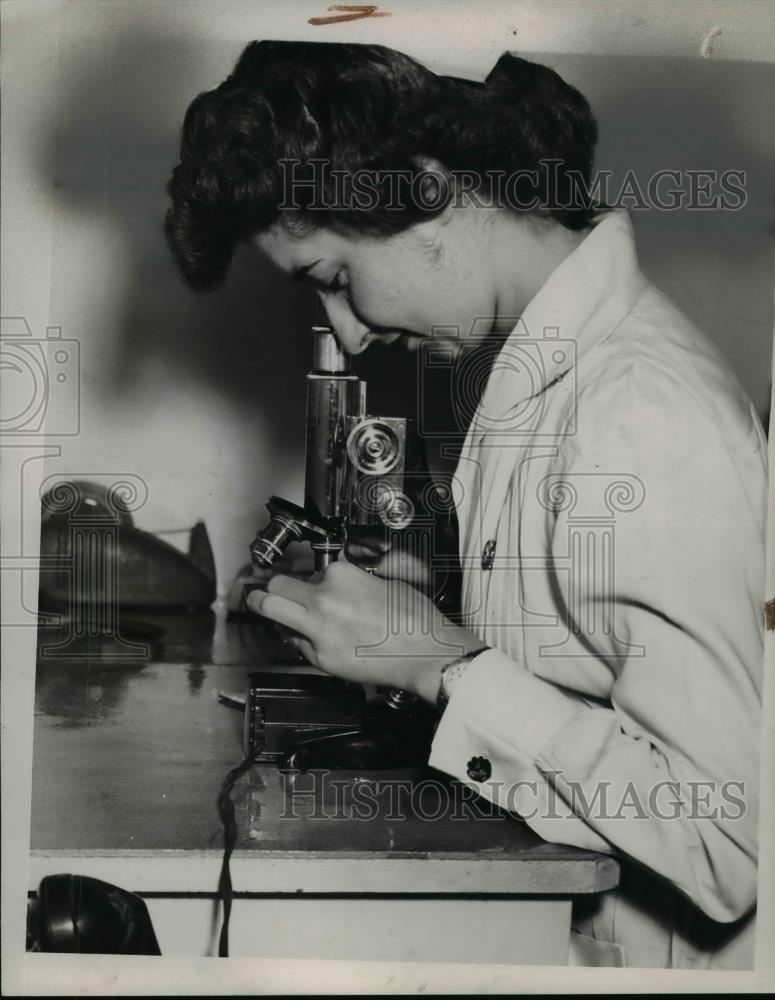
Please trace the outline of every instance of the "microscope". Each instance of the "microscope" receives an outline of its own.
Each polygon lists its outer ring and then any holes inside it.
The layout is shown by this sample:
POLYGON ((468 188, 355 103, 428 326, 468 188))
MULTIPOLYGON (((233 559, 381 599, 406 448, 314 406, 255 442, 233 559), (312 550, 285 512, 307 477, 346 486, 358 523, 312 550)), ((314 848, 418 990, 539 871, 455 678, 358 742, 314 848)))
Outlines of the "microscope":
MULTIPOLYGON (((314 358, 307 380, 305 495, 303 507, 273 495, 267 503, 270 519, 249 547, 253 564, 262 571, 274 566, 291 542, 310 543, 316 572, 322 571, 340 556, 348 537, 364 530, 384 532, 394 545, 413 532, 412 548, 429 554, 456 550, 454 511, 449 488, 432 482, 411 419, 367 414, 367 384, 351 371, 349 358, 342 350, 330 326, 313 326, 314 358)), ((326 767, 351 770, 412 767, 426 764, 437 719, 434 710, 412 694, 398 689, 379 689, 380 695, 366 702, 364 688, 330 677, 301 673, 293 675, 251 675, 246 708, 245 751, 259 760, 272 761, 300 771, 326 767)), ((453 562, 435 558, 436 578, 430 594, 442 608, 455 602, 449 579, 455 580, 453 562)))

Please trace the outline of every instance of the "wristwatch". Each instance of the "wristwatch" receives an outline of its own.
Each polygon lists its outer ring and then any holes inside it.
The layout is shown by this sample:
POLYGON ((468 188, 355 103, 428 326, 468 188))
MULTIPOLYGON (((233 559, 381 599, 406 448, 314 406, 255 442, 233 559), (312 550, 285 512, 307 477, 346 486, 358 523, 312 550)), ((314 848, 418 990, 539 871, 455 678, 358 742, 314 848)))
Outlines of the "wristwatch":
POLYGON ((449 701, 452 688, 466 670, 472 660, 491 647, 484 645, 479 648, 462 655, 444 666, 441 671, 436 701, 436 707, 439 713, 443 713, 449 701))

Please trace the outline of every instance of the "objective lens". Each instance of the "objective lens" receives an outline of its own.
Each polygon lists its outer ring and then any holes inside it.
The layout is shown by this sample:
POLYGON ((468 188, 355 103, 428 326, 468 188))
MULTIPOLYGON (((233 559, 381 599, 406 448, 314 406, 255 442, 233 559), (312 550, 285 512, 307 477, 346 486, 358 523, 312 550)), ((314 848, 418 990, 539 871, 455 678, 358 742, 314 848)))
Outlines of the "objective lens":
POLYGON ((259 533, 250 546, 251 557, 254 565, 260 568, 271 568, 282 555, 290 542, 301 540, 302 532, 298 525, 286 517, 274 517, 263 531, 259 533))

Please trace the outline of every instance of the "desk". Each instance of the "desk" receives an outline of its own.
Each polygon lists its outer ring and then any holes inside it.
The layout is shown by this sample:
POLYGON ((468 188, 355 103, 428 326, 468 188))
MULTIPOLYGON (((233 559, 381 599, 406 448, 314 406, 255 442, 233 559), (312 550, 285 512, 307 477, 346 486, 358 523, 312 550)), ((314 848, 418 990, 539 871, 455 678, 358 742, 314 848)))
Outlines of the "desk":
MULTIPOLYGON (((459 785, 432 771, 305 775, 293 780, 264 765, 245 774, 233 792, 240 834, 231 865, 236 898, 230 933, 232 955, 323 958, 566 964, 572 897, 614 888, 619 865, 611 858, 543 842, 521 822, 494 809, 459 785)), ((217 692, 243 693, 250 669, 298 670, 299 664, 263 624, 229 625, 217 619, 211 641, 171 641, 150 660, 133 664, 87 659, 39 661, 36 687, 30 890, 47 874, 66 872, 92 875, 145 896, 164 955, 215 955, 219 916, 216 896, 223 838, 214 802, 226 772, 241 761, 242 714, 220 703, 217 692)))

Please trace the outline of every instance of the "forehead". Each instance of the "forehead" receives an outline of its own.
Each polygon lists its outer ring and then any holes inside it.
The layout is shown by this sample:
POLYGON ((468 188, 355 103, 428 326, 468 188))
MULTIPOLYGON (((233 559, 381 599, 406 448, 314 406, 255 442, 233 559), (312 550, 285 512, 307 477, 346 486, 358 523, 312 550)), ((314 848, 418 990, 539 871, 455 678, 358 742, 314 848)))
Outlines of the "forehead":
POLYGON ((284 270, 290 271, 295 267, 319 259, 325 259, 336 254, 341 254, 347 242, 342 237, 329 230, 321 229, 312 230, 304 234, 293 234, 284 226, 278 223, 253 238, 253 245, 284 270))

